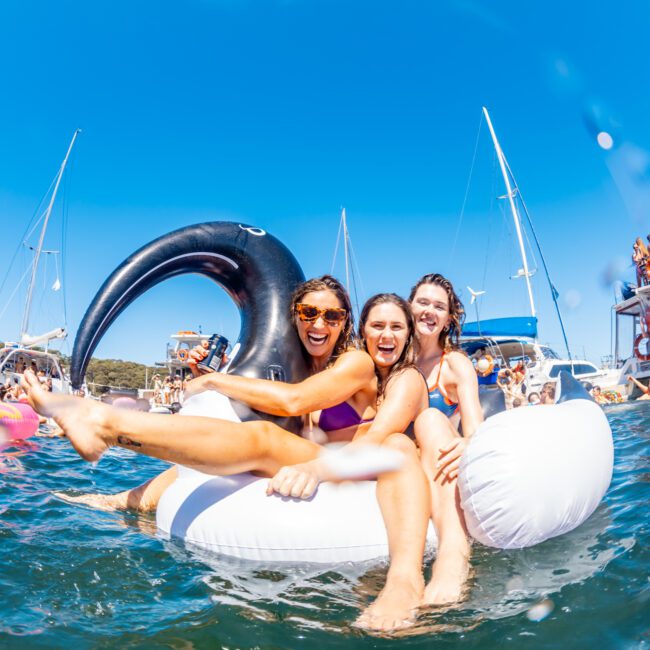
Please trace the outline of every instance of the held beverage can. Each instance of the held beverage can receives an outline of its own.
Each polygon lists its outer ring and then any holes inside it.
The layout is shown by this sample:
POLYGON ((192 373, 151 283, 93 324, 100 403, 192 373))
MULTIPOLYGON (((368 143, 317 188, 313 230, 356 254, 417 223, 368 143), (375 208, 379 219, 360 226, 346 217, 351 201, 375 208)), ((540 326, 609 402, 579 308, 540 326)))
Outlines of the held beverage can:
POLYGON ((218 334, 213 334, 208 341, 208 356, 196 366, 205 370, 210 370, 216 372, 220 369, 222 362, 222 358, 227 348, 229 342, 226 338, 218 334))

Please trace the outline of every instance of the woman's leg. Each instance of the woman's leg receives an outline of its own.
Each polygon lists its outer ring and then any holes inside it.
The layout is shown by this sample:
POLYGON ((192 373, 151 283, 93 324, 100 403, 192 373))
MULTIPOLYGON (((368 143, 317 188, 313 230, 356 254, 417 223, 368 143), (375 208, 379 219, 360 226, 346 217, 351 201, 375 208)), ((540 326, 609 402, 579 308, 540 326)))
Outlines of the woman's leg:
POLYGON ((152 512, 156 510, 159 500, 163 493, 177 478, 177 466, 173 466, 135 488, 114 494, 88 493, 74 496, 61 492, 53 493, 58 497, 68 502, 85 505, 102 510, 134 510, 140 512, 152 512))
POLYGON ((35 376, 28 374, 24 377, 30 400, 36 411, 54 418, 64 431, 75 449, 84 460, 95 461, 110 447, 119 446, 156 458, 197 468, 202 471, 224 475, 256 470, 272 476, 281 466, 306 462, 317 457, 320 448, 317 444, 294 435, 271 423, 262 421, 237 423, 211 418, 185 416, 181 417, 153 414, 115 408, 99 402, 45 392, 35 376))
POLYGON ((416 608, 422 603, 424 584, 422 572, 422 563, 430 509, 428 486, 414 443, 402 434, 393 434, 383 444, 404 454, 404 464, 399 471, 382 474, 377 480, 377 496, 387 530, 390 559, 390 563, 385 586, 373 604, 366 609, 357 621, 357 625, 378 630, 392 630, 412 624, 416 608))
POLYGON ((445 448, 460 436, 451 425, 448 418, 436 409, 429 409, 418 417, 415 423, 416 438, 421 451, 421 463, 428 480, 431 498, 431 515, 438 537, 438 547, 431 578, 425 590, 424 599, 425 604, 437 605, 458 601, 462 595, 469 568, 470 545, 466 530, 457 487, 457 479, 447 480, 436 467, 441 455, 440 450, 445 448))

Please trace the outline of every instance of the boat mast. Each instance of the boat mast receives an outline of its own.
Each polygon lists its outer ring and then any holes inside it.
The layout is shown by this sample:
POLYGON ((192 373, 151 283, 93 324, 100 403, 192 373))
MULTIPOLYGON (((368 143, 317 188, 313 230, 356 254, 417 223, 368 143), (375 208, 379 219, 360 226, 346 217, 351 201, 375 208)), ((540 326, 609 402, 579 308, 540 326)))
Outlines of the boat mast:
POLYGON ((43 246, 44 238, 50 216, 67 162, 77 137, 81 130, 77 129, 73 136, 57 176, 56 181, 51 198, 45 213, 39 240, 34 259, 23 320, 21 330, 21 337, 28 334, 30 312, 38 265, 43 246))
POLYGON ((344 245, 345 270, 346 280, 346 289, 349 296, 350 294, 349 269, 348 235, 346 216, 346 212, 345 208, 342 208, 341 217, 343 231, 344 245))
POLYGON ((515 194, 512 188, 509 176, 506 167, 505 157, 499 143, 494 130, 486 107, 482 107, 488 125, 495 149, 504 181, 506 186, 507 196, 510 206, 516 230, 522 260, 524 275, 526 282, 531 312, 531 316, 536 317, 536 312, 531 283, 530 279, 531 275, 529 271, 527 258, 523 241, 521 227, 521 220, 514 200, 515 194))

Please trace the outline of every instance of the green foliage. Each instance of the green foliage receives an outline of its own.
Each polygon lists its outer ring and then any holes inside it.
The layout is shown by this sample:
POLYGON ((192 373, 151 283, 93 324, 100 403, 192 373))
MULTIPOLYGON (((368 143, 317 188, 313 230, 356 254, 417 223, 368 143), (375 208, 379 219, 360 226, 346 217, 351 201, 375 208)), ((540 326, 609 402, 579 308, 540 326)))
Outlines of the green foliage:
POLYGON ((145 379, 148 375, 149 382, 153 374, 162 372, 160 368, 148 367, 142 364, 127 361, 107 359, 93 359, 89 362, 86 374, 86 381, 94 394, 105 392, 105 387, 139 389, 145 387, 145 379))
MULTIPOLYGON (((92 358, 88 364, 85 379, 92 394, 96 395, 107 392, 109 388, 136 389, 151 387, 151 377, 157 373, 164 376, 167 372, 165 368, 147 366, 143 364, 121 360, 92 358), (145 386, 146 377, 149 381, 149 385, 145 386)), ((70 358, 56 350, 48 351, 59 358, 66 374, 69 374, 70 358)), ((34 346, 34 350, 43 351, 42 347, 34 346)))

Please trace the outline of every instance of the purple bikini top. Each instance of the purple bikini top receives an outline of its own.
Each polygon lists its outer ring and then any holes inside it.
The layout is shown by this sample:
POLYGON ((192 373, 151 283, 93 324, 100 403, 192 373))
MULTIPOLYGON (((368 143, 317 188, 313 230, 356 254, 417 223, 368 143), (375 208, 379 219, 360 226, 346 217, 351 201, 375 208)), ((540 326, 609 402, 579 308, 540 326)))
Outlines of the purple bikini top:
POLYGON ((363 420, 351 405, 345 401, 339 404, 322 410, 319 420, 319 427, 326 432, 341 430, 349 427, 358 426, 361 424, 372 422, 374 418, 363 420))

